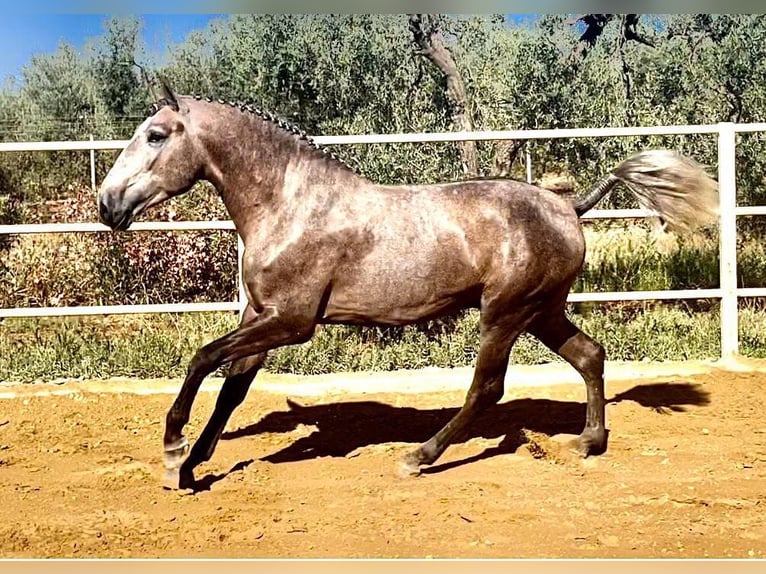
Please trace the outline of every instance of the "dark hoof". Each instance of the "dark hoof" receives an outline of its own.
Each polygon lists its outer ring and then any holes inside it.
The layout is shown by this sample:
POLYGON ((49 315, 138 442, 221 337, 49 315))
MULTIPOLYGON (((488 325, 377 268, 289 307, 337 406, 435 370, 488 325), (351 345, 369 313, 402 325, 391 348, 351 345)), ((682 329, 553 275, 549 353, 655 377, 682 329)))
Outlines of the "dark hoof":
POLYGON ((604 428, 599 430, 587 429, 571 443, 572 450, 579 456, 583 458, 590 456, 602 454, 606 451, 607 441, 607 432, 604 428))

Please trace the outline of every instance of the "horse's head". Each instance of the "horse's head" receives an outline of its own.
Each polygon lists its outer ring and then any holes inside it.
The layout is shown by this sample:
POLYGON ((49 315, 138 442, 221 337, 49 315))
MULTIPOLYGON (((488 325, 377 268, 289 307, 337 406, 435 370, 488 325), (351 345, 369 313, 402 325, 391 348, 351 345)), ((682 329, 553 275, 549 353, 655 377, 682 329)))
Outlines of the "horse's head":
POLYGON ((135 217, 149 207, 189 190, 200 177, 202 169, 201 152, 195 144, 189 125, 188 109, 184 109, 168 86, 163 84, 163 96, 153 107, 153 112, 136 130, 131 140, 119 156, 101 185, 98 196, 99 213, 102 221, 114 230, 127 230, 135 217))

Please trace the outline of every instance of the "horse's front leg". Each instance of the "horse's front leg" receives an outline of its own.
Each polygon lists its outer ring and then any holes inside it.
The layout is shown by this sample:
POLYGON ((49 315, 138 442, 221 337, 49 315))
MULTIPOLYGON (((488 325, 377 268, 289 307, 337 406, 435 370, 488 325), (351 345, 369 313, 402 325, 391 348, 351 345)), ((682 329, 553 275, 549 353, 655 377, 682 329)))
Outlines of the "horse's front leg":
POLYGON ((167 414, 164 438, 164 457, 166 472, 165 486, 177 485, 183 489, 194 485, 193 465, 183 464, 189 452, 189 442, 183 434, 183 428, 188 422, 193 402, 204 378, 221 366, 250 356, 263 354, 276 347, 304 342, 310 338, 316 325, 316 316, 314 312, 288 314, 273 307, 269 307, 259 314, 254 314, 233 331, 199 349, 190 363, 184 382, 176 399, 167 414))

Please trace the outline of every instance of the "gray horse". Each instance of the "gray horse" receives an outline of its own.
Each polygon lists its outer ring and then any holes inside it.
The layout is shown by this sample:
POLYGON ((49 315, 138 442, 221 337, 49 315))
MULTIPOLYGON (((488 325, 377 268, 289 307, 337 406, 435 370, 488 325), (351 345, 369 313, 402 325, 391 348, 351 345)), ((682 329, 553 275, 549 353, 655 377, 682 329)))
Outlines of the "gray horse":
POLYGON ((150 207, 189 190, 196 181, 206 179, 217 188, 245 246, 241 272, 249 301, 238 328, 197 350, 178 396, 167 414, 164 442, 167 487, 195 488, 194 468, 210 458, 233 411, 242 401, 270 349, 309 341, 318 324, 406 325, 472 307, 480 309, 480 342, 473 380, 462 408, 442 429, 403 459, 401 472, 416 475, 422 465, 432 464, 473 418, 502 397, 510 351, 521 332, 528 331, 571 364, 583 376, 588 393, 584 430, 572 445, 583 456, 605 451, 606 439, 603 374, 605 355, 603 347, 571 323, 564 313, 567 295, 584 262, 585 245, 579 219, 620 181, 633 191, 642 205, 659 213, 669 225, 684 228, 710 222, 717 210, 717 185, 697 163, 672 151, 643 151, 622 162, 585 197, 575 202, 526 183, 504 179, 482 179, 432 185, 383 186, 372 183, 316 147, 306 135, 255 107, 175 95, 164 85, 163 94, 108 173, 98 193, 99 217, 114 230, 126 230, 136 216, 150 207), (230 367, 210 419, 192 449, 182 432, 203 378, 226 363, 230 367))

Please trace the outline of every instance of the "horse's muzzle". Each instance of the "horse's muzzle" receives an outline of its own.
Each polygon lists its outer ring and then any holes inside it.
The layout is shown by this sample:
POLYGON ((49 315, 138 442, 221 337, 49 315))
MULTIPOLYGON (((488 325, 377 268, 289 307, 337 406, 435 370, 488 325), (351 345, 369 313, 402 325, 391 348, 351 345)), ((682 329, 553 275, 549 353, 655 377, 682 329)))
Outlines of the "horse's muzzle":
POLYGON ((127 229, 132 222, 132 209, 116 209, 112 206, 108 205, 103 199, 99 199, 99 215, 102 222, 113 230, 120 231, 127 229))

